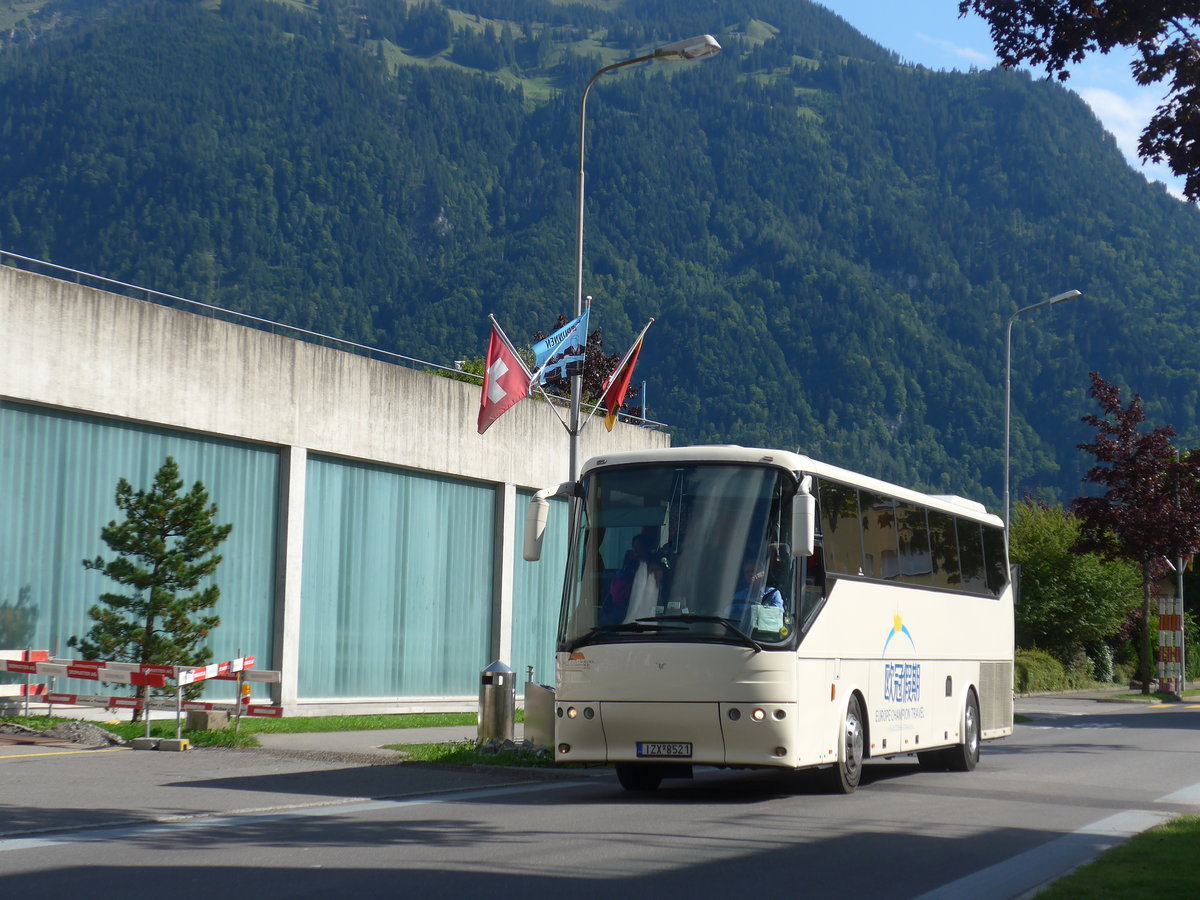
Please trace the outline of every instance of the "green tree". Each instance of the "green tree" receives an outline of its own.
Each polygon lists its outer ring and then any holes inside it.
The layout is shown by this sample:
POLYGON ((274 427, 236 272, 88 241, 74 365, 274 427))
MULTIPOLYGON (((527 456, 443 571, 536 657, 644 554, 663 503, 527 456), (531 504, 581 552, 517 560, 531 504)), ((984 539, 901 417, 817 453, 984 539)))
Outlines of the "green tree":
MULTIPOLYGON (((206 664, 212 658, 212 649, 202 645, 221 620, 211 612, 221 595, 216 583, 200 588, 201 582, 213 575, 222 558, 215 550, 230 534, 233 524, 216 525, 217 507, 209 504, 209 496, 202 482, 197 481, 188 493, 180 494, 184 484, 174 459, 169 456, 156 474, 152 490, 135 490, 125 478, 119 479, 115 496, 117 508, 126 514, 123 522, 112 521, 100 531, 102 539, 117 556, 107 561, 101 556, 82 562, 85 568, 99 571, 127 589, 124 593, 106 592, 88 612, 95 623, 85 638, 70 637, 68 645, 79 649, 85 658, 145 664, 194 666, 206 664)), ((140 685, 137 695, 145 701, 148 688, 140 685)), ((139 721, 141 710, 134 710, 134 721, 139 721)))
POLYGON ((1141 577, 1136 565, 1124 559, 1107 560, 1097 554, 1075 551, 1083 527, 1080 519, 1059 505, 1047 505, 1030 500, 1014 504, 1010 546, 1011 561, 1021 566, 1021 596, 1016 611, 1017 645, 1024 649, 1042 648, 1068 666, 1081 648, 1094 652, 1098 645, 1117 636, 1123 624, 1138 607, 1141 596, 1141 577))

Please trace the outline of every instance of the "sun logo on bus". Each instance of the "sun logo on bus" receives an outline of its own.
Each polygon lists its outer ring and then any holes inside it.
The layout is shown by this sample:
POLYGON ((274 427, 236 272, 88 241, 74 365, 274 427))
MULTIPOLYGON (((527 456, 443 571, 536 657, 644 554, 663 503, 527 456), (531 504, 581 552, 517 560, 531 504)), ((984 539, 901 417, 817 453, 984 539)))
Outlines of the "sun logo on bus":
POLYGON ((893 618, 893 628, 889 633, 883 649, 883 655, 886 655, 888 647, 892 641, 897 635, 903 634, 907 639, 915 652, 915 643, 908 629, 904 624, 901 616, 897 613, 893 618))

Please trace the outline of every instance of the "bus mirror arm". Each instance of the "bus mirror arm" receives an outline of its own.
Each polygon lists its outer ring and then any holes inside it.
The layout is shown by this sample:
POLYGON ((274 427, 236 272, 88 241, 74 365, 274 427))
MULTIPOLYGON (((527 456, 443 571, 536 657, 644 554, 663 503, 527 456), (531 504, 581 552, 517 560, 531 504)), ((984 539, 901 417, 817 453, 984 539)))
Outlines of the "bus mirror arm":
POLYGON ((573 482, 564 482, 555 487, 542 489, 534 494, 527 509, 523 549, 523 557, 526 561, 535 562, 540 560, 542 545, 549 514, 549 497, 562 495, 575 496, 577 485, 573 482))
POLYGON ((792 552, 795 557, 812 557, 815 549, 815 499, 811 493, 811 476, 803 476, 798 492, 793 496, 792 513, 792 552))

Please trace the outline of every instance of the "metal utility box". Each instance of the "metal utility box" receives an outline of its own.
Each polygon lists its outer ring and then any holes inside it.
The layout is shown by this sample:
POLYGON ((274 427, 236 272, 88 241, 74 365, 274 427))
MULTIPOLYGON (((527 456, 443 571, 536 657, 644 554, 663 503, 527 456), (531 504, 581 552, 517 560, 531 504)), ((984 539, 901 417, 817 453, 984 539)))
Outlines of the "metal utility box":
POLYGON ((524 738, 538 746, 553 747, 554 743, 555 705, 555 693, 553 689, 532 681, 526 681, 524 688, 525 707, 524 738))

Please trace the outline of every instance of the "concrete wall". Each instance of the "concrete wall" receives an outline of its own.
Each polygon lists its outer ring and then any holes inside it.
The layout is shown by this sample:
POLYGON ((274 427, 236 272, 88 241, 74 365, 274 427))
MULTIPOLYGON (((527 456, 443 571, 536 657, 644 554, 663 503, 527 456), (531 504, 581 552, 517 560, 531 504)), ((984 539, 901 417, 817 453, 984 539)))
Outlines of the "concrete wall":
MULTIPOLYGON (((507 413, 481 437, 476 430, 480 387, 342 351, 0 265, 0 398, 276 446, 281 449, 280 539, 276 609, 276 666, 285 672, 280 701, 296 712, 296 692, 305 459, 312 452, 491 483, 497 488, 497 547, 512 547, 511 509, 517 488, 540 488, 567 479, 568 441, 563 425, 544 401, 525 401, 507 413)), ((666 434, 622 424, 609 433, 594 419, 581 439, 580 461, 595 454, 668 445, 666 434)), ((494 580, 494 652, 503 659, 512 606, 510 556, 501 551, 494 580)))
MULTIPOLYGON (((565 480, 568 472, 567 438, 562 425, 543 401, 523 402, 503 416, 482 437, 476 433, 480 387, 337 350, 10 268, 0 265, 0 397, 230 437, 486 481, 539 487, 565 480)), ((581 461, 594 454, 667 445, 667 436, 647 429, 619 425, 610 435, 594 420, 581 438, 581 461)))

